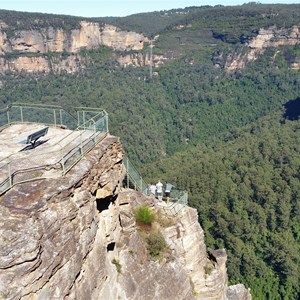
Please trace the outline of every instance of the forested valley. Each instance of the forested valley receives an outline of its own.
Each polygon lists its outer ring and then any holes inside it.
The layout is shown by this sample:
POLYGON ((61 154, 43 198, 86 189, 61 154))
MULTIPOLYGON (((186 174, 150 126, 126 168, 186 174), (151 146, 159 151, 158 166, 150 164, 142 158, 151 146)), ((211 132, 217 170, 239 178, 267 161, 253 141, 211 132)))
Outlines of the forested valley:
POLYGON ((207 244, 215 248, 225 248, 229 254, 228 269, 231 282, 236 283, 241 281, 251 288, 251 292, 254 299, 297 299, 299 292, 299 276, 300 210, 299 193, 300 187, 299 120, 288 120, 283 117, 284 108, 240 129, 235 129, 222 138, 205 145, 199 145, 185 152, 178 153, 169 158, 163 159, 154 164, 144 167, 144 173, 148 176, 150 182, 159 176, 164 182, 174 182, 176 186, 183 187, 189 191, 189 204, 197 209, 199 213, 199 221, 205 230, 207 244))
MULTIPOLYGON (((126 153, 149 183, 154 182, 159 178, 189 192, 189 205, 197 209, 199 213, 199 221, 204 230, 207 245, 212 248, 225 248, 228 254, 228 270, 230 283, 242 282, 250 288, 254 299, 299 299, 300 295, 300 183, 299 124, 300 88, 300 69, 291 68, 291 64, 300 61, 300 44, 266 48, 256 60, 247 62, 244 67, 228 72, 225 68, 226 57, 248 52, 247 42, 257 35, 260 28, 289 28, 300 23, 300 5, 267 5, 251 3, 237 7, 209 6, 197 7, 129 16, 124 18, 98 18, 93 21, 111 23, 123 29, 142 32, 150 38, 159 37, 155 39, 153 53, 158 55, 172 52, 172 59, 164 64, 154 68, 154 77, 149 77, 149 67, 121 67, 116 58, 123 53, 104 46, 92 50, 82 49, 80 55, 86 59, 87 67, 78 73, 45 74, 7 73, 0 75, 0 107, 15 102, 58 104, 71 111, 74 106, 81 106, 103 108, 109 113, 109 133, 120 136, 126 153)), ((62 23, 63 16, 34 15, 43 20, 42 26, 49 24, 71 28, 78 26, 78 18, 69 17, 62 23)), ((0 18, 12 26, 20 26, 12 12, 0 11, 0 18)), ((27 14, 18 13, 17 17, 26 29, 39 26, 31 24, 27 14)), ((47 55, 68 56, 68 53, 48 53, 47 55)), ((150 48, 146 45, 140 52, 148 53, 150 48)), ((8 55, 2 57, 9 60, 8 55)))

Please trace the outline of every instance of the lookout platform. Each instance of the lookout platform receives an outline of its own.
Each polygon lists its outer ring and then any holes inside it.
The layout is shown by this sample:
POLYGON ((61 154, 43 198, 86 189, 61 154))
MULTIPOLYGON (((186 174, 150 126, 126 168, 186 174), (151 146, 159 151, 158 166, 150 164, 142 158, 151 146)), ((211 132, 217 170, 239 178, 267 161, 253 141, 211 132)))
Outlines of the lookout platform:
POLYGON ((62 176, 66 173, 90 150, 107 135, 108 131, 107 121, 108 121, 106 112, 94 109, 90 111, 81 108, 77 110, 77 118, 72 117, 65 112, 61 107, 51 106, 51 107, 35 105, 14 105, 0 111, 0 195, 16 184, 29 181, 45 178, 62 176), (32 136, 36 137, 33 143, 29 141, 32 136))

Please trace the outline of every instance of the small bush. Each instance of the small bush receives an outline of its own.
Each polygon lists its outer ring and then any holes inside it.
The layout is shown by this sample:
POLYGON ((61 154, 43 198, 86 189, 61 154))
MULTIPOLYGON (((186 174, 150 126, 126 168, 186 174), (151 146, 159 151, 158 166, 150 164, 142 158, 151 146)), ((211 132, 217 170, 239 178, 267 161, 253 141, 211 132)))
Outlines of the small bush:
POLYGON ((118 273, 121 273, 121 270, 122 266, 119 260, 114 258, 112 261, 112 262, 116 267, 118 273))
POLYGON ((161 233, 150 233, 148 237, 146 239, 148 246, 148 250, 151 257, 155 259, 159 258, 159 257, 161 253, 166 247, 167 245, 165 240, 161 233))
POLYGON ((140 223, 148 225, 151 225, 155 218, 155 216, 151 209, 149 207, 145 206, 140 206, 135 212, 135 217, 137 222, 140 223))
POLYGON ((209 262, 204 266, 205 274, 207 275, 211 275, 211 274, 214 269, 214 267, 212 263, 210 262, 209 262))
POLYGON ((193 293, 195 297, 196 295, 196 298, 199 294, 199 292, 195 290, 195 287, 194 282, 193 282, 191 277, 189 277, 191 288, 192 286, 193 293))

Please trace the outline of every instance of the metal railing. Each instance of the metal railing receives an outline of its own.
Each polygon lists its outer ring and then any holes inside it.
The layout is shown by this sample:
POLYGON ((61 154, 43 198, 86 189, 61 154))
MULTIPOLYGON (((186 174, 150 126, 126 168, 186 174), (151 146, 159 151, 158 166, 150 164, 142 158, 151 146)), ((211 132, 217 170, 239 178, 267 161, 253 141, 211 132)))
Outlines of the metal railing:
POLYGON ((61 106, 53 105, 32 104, 24 103, 14 103, 4 108, 0 109, 0 130, 10 125, 15 124, 33 123, 40 124, 56 126, 65 126, 70 129, 74 130, 78 127, 78 123, 77 118, 73 116, 64 110, 61 106))
MULTIPOLYGON (((161 208, 167 216, 173 216, 177 215, 182 208, 186 205, 188 205, 188 195, 187 191, 181 190, 173 187, 170 193, 169 201, 165 202, 157 203, 157 207, 161 208)), ((124 155, 123 161, 126 171, 126 175, 124 179, 124 185, 125 187, 134 189, 139 191, 146 195, 150 195, 149 184, 146 183, 132 164, 126 155, 124 155)))
POLYGON ((126 171, 126 175, 124 181, 124 183, 127 188, 131 188, 139 191, 146 195, 149 195, 149 185, 145 182, 136 169, 129 160, 127 156, 125 155, 124 154, 123 161, 126 171))
POLYGON ((183 190, 176 189, 172 188, 170 195, 170 199, 169 202, 165 203, 158 203, 157 206, 162 209, 166 216, 176 216, 184 206, 188 205, 188 192, 183 190))
POLYGON ((84 115, 89 116, 80 120, 65 112, 62 107, 28 104, 14 104, 6 108, 0 110, 0 131, 13 124, 28 123, 36 123, 51 126, 72 129, 73 131, 52 145, 44 148, 42 153, 38 153, 28 152, 24 157, 18 158, 15 153, 5 158, 0 161, 0 194, 2 194, 15 185, 21 183, 53 176, 53 170, 60 172, 64 175, 89 151, 100 141, 105 137, 108 132, 108 116, 106 112, 102 110, 93 109, 75 108, 77 115, 84 115))

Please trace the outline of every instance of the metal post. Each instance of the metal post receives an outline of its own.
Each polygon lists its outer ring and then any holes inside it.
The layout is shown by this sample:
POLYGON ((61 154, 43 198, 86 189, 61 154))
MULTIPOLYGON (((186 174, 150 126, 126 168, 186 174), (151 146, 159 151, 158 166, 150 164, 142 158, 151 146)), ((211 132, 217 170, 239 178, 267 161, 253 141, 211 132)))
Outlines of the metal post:
POLYGON ((126 165, 127 179, 127 188, 129 188, 129 175, 128 162, 128 158, 126 158, 126 165))
POLYGON ((9 125, 10 123, 10 119, 9 108, 7 111, 7 119, 9 125))
POLYGON ((83 128, 85 131, 85 111, 83 111, 83 122, 84 128, 83 128))
POLYGON ((59 110, 60 118, 60 125, 63 125, 62 113, 62 109, 59 110))
POLYGON ((96 144, 96 132, 97 128, 96 130, 96 124, 94 120, 94 130, 93 139, 93 143, 96 144))
POLYGON ((22 106, 20 106, 20 111, 21 119, 21 123, 23 123, 23 113, 22 106))
POLYGON ((62 169, 62 173, 65 174, 65 165, 63 157, 63 149, 62 147, 60 152, 61 154, 61 161, 62 169))
POLYGON ((53 110, 54 124, 55 128, 56 126, 56 111, 54 108, 53 110))
POLYGON ((80 154, 82 157, 83 153, 83 145, 82 136, 82 132, 80 132, 80 154))
POLYGON ((108 115, 105 115, 105 131, 107 134, 109 130, 108 129, 108 115))

